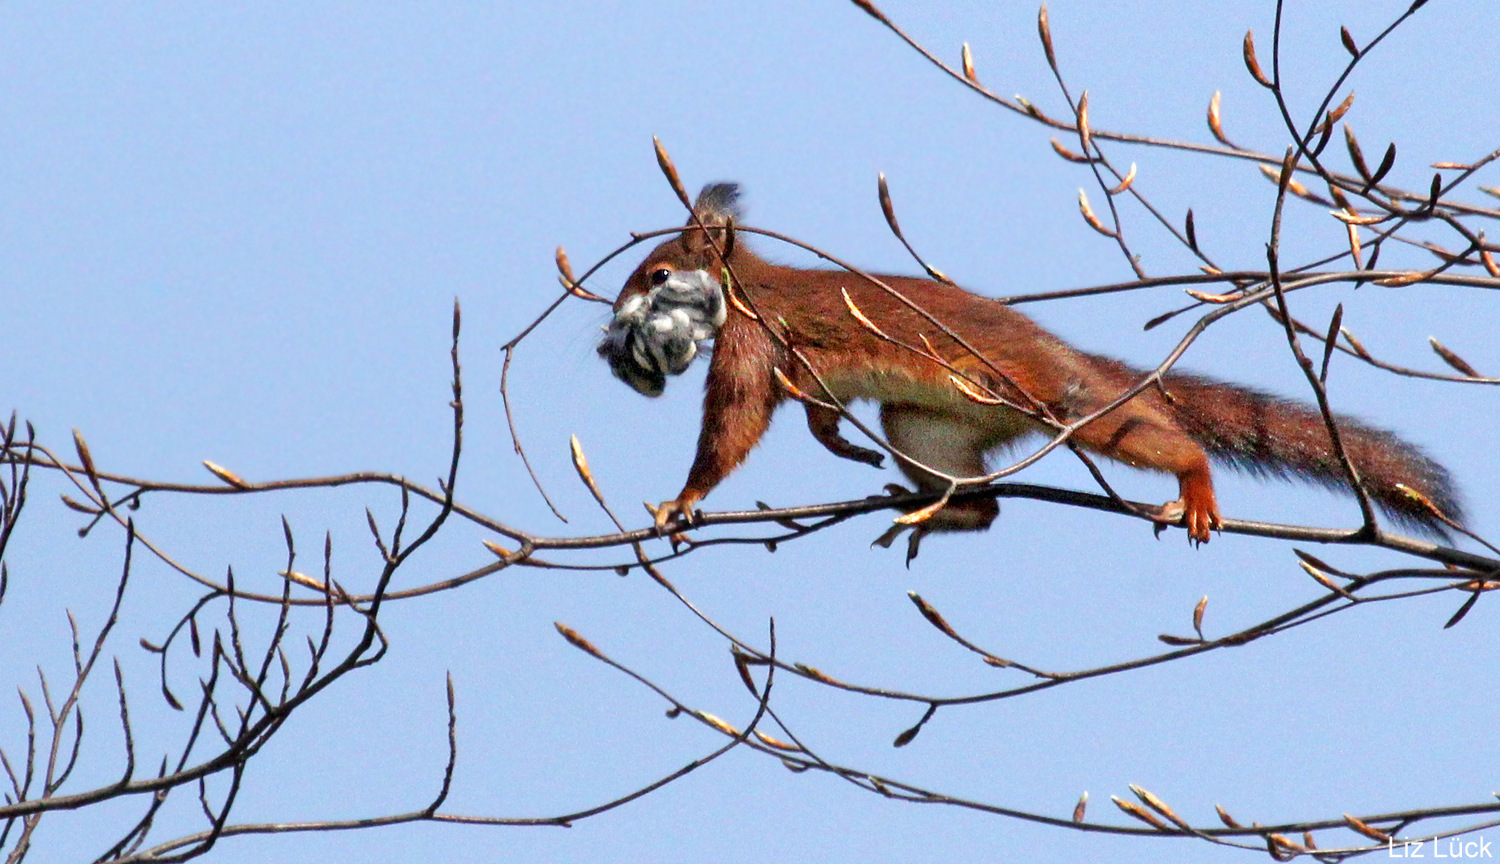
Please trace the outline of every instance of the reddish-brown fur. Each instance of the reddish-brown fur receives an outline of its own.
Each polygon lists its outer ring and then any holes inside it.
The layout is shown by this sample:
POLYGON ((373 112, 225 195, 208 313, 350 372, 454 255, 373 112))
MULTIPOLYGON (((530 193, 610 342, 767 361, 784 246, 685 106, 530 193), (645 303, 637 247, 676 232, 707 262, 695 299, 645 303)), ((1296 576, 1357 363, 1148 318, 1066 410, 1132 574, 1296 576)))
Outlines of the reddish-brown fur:
MULTIPOLYGON (((693 464, 681 493, 657 511, 661 526, 678 514, 690 520, 696 503, 738 466, 766 431, 776 408, 790 396, 775 378, 778 370, 801 392, 826 402, 868 398, 881 402, 882 425, 904 472, 923 490, 944 490, 949 484, 922 465, 958 478, 982 475, 984 453, 1028 432, 1049 430, 1042 417, 1067 424, 1101 409, 1140 381, 1143 374, 1120 363, 1076 350, 1008 306, 933 280, 883 275, 880 280, 930 315, 931 320, 877 285, 849 272, 782 267, 759 258, 727 230, 706 231, 694 228, 657 246, 626 282, 615 308, 631 296, 647 292, 654 272, 704 269, 717 276, 726 268, 713 246, 730 249, 727 264, 734 277, 728 318, 716 335, 706 386, 702 428, 693 464), (983 404, 958 391, 950 370, 913 350, 928 346, 983 391, 1018 407, 983 404), (845 292, 859 311, 892 339, 882 339, 858 321, 844 300, 845 292)), ((1261 474, 1300 475, 1331 485, 1346 483, 1320 414, 1309 407, 1202 377, 1175 373, 1074 432, 1072 440, 1086 449, 1135 467, 1171 473, 1179 480, 1180 498, 1162 511, 1181 518, 1192 540, 1204 543, 1221 523, 1208 457, 1261 474)), ((1461 513, 1445 472, 1408 443, 1347 418, 1339 418, 1348 450, 1373 498, 1398 518, 1438 534, 1443 528, 1430 512, 1401 493, 1397 484, 1412 488, 1456 519, 1461 513)), ((879 465, 880 454, 845 441, 838 433, 839 414, 808 403, 807 416, 810 432, 834 454, 879 465)), ((927 530, 986 529, 999 511, 993 499, 951 503, 931 518, 927 530)), ((734 214, 732 186, 706 188, 695 215, 713 229, 724 227, 734 214)))

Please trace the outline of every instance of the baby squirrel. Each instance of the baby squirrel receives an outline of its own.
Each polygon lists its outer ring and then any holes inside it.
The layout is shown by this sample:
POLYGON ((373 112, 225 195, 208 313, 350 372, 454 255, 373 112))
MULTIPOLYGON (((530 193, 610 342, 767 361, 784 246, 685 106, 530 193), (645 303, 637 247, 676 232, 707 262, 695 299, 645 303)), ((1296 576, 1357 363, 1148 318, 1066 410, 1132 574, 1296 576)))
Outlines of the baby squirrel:
MULTIPOLYGON (((1031 432, 1053 434, 1047 419, 1065 424, 1092 414, 1137 384, 1147 374, 1112 359, 1078 351, 1007 305, 935 280, 895 276, 878 277, 951 330, 951 336, 886 291, 849 271, 783 267, 758 258, 733 232, 739 217, 737 185, 718 182, 702 189, 686 230, 659 245, 630 276, 614 304, 616 317, 599 349, 617 376, 648 397, 661 394, 666 375, 682 373, 694 355, 692 343, 712 333, 713 344, 696 455, 682 491, 655 512, 663 529, 678 516, 690 523, 696 504, 743 461, 768 428, 774 410, 792 395, 830 403, 867 399, 879 401, 881 425, 901 469, 922 491, 943 491, 949 486, 934 470, 956 478, 983 476, 986 454, 1031 432), (851 305, 890 338, 883 340, 855 317, 851 305), (968 396, 955 384, 954 370, 967 378, 968 396), (952 368, 923 355, 930 351, 952 368)), ((1255 475, 1303 479, 1348 491, 1348 482, 1319 411, 1302 403, 1202 376, 1171 371, 1162 380, 1077 430, 1070 439, 1082 448, 1128 465, 1177 475, 1181 497, 1162 508, 1163 519, 1180 518, 1192 541, 1204 543, 1221 524, 1208 459, 1255 475)), ((1456 523, 1463 515, 1449 472, 1412 444, 1349 417, 1336 416, 1342 441, 1369 498, 1395 520, 1427 534, 1445 538, 1445 523, 1406 489, 1420 495, 1456 523)), ((987 530, 1000 511, 994 499, 951 501, 919 526, 912 545, 925 531, 987 530)), ((811 434, 835 455, 880 467, 883 456, 841 438, 837 410, 804 401, 811 434)))

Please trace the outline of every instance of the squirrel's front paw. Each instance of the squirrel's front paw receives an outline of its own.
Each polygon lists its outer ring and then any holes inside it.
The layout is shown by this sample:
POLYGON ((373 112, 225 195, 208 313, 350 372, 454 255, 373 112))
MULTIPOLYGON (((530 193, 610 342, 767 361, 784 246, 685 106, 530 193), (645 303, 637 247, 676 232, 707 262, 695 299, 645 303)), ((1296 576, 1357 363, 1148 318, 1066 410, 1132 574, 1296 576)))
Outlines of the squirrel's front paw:
POLYGON ((678 499, 663 502, 654 508, 648 502, 644 505, 653 517, 655 526, 659 532, 667 535, 675 550, 678 544, 690 542, 684 530, 675 530, 667 533, 675 523, 685 527, 692 525, 695 520, 695 504, 699 498, 683 494, 678 499))

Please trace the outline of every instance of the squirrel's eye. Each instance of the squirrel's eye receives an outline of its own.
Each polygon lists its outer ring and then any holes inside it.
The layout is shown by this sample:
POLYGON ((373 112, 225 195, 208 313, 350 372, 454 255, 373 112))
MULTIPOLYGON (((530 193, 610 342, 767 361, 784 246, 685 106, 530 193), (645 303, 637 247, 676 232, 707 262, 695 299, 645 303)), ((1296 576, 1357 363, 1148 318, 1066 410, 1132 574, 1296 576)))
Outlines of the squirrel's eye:
POLYGON ((653 270, 650 276, 650 283, 654 286, 658 286, 666 283, 672 272, 669 268, 663 267, 653 270))

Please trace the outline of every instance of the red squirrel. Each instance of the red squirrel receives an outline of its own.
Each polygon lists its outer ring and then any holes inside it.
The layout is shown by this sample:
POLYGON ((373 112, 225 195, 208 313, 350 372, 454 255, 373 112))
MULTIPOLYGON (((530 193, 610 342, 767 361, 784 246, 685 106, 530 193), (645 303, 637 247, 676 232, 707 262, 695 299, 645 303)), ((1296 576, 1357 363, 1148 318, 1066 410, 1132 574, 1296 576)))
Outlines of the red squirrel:
MULTIPOLYGON (((984 476, 986 454, 1031 432, 1048 433, 1100 410, 1144 379, 1145 373, 1117 361, 1075 349, 1009 306, 940 281, 902 276, 877 277, 931 316, 931 321, 865 278, 846 271, 784 267, 762 260, 736 234, 738 186, 721 182, 702 189, 687 228, 655 248, 629 277, 613 306, 617 316, 599 350, 620 378, 645 395, 660 395, 666 375, 682 373, 694 355, 694 343, 712 333, 713 344, 696 455, 682 492, 656 510, 657 527, 666 528, 677 516, 690 523, 697 503, 740 464, 764 434, 777 407, 791 397, 803 401, 811 434, 835 455, 880 467, 883 455, 845 440, 839 433, 840 413, 830 406, 864 398, 880 402, 880 423, 902 471, 922 491, 940 492, 951 488, 947 479, 984 476), (882 338, 856 317, 855 308, 888 338, 882 338)), ((1071 440, 1084 449, 1137 468, 1175 474, 1181 497, 1162 508, 1161 519, 1180 520, 1192 541, 1203 544, 1222 524, 1208 459, 1256 475, 1303 479, 1348 491, 1348 480, 1318 410, 1298 402, 1198 375, 1170 371, 1160 382, 1074 431, 1071 440)), ((1463 515, 1449 472, 1413 445, 1350 417, 1336 416, 1341 438, 1369 498, 1397 521, 1428 534, 1445 538, 1445 521, 1406 489, 1415 492, 1457 525, 1463 515)), ((950 501, 919 526, 911 547, 927 531, 985 530, 999 514, 994 498, 950 501)))

